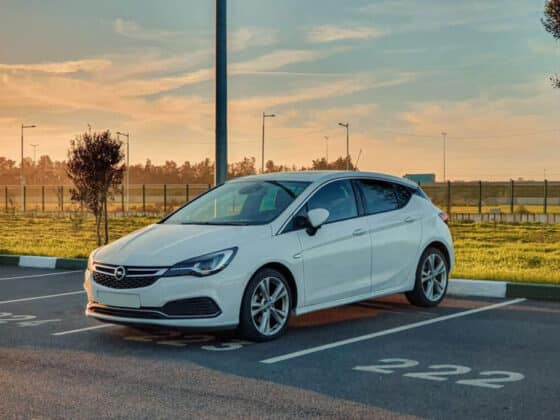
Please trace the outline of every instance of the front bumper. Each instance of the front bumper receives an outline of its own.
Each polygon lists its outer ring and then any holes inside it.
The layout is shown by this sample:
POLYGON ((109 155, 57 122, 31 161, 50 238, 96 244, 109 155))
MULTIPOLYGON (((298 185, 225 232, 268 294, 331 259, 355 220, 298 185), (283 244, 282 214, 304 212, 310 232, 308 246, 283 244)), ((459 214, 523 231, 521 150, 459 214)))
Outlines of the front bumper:
POLYGON ((233 328, 239 323, 240 306, 244 287, 244 280, 242 276, 225 276, 223 272, 203 278, 189 276, 162 278, 147 287, 119 289, 104 286, 96 283, 90 271, 86 270, 84 286, 88 297, 86 315, 102 321, 123 324, 140 325, 138 324, 183 328, 233 328))

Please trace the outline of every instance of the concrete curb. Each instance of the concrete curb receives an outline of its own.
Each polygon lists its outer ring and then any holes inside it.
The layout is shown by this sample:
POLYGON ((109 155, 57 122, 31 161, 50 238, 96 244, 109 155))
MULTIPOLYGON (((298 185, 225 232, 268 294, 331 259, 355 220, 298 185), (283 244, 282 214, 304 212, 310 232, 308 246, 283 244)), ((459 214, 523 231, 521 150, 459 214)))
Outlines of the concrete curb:
MULTIPOLYGON (((503 298, 526 298, 540 300, 560 301, 560 286, 543 284, 533 284, 486 280, 456 279, 449 280, 448 292, 450 295, 461 296, 503 298)), ((52 257, 32 256, 4 255, 0 255, 0 265, 7 265, 25 267, 76 270, 85 269, 87 266, 87 259, 73 259, 52 257)))
POLYGON ((87 259, 72 259, 52 257, 36 256, 1 255, 0 256, 0 265, 6 265, 24 267, 36 268, 59 269, 75 270, 84 269, 87 267, 87 259))
POLYGON ((461 296, 486 297, 499 298, 525 298, 539 300, 560 301, 560 286, 545 284, 536 284, 482 280, 458 279, 451 279, 448 288, 448 293, 452 295, 461 296))

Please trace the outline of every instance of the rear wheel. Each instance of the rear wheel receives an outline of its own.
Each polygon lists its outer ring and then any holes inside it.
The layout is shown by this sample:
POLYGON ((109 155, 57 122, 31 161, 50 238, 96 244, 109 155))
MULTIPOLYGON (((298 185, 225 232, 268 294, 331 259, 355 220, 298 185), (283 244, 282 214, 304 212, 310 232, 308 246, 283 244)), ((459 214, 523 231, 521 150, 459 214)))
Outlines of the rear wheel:
POLYGON ((406 294, 408 301, 413 304, 419 306, 430 307, 438 305, 444 297, 447 290, 449 265, 445 256, 439 249, 430 246, 421 256, 416 272, 416 279, 414 289, 406 294))
POLYGON ((258 341, 268 341, 276 338, 283 334, 287 326, 291 310, 291 291, 288 283, 283 274, 273 269, 264 268, 260 270, 253 276, 246 289, 242 302, 240 318, 240 331, 243 336, 251 340, 258 341))

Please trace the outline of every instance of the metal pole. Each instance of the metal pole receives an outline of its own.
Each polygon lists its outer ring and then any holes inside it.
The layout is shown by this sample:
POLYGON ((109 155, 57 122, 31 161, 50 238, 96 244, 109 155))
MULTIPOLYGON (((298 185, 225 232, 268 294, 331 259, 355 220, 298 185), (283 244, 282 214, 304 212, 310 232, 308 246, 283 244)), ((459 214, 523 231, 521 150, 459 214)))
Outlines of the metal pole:
POLYGON ((264 166, 265 168, 264 159, 264 151, 265 131, 265 114, 263 111, 262 118, 262 141, 261 160, 261 173, 264 173, 264 166))
POLYGON ((449 181, 447 181, 447 211, 448 215, 451 215, 451 209, 452 205, 451 200, 451 182, 449 181))
POLYGON ((25 211, 25 207, 24 202, 25 200, 24 195, 25 197, 24 188, 25 183, 24 176, 24 132, 23 134, 24 129, 24 125, 22 123, 21 128, 21 157, 20 172, 21 194, 21 202, 22 210, 25 211))
POLYGON ((546 178, 544 181, 544 207, 543 205, 544 214, 547 214, 548 200, 548 182, 546 178))
POLYGON ((328 165, 328 144, 329 138, 328 136, 324 136, 324 138, 326 142, 326 161, 328 165))
POLYGON ((262 118, 262 145, 261 158, 262 162, 261 173, 264 173, 265 166, 264 153, 265 133, 265 119, 268 118, 272 118, 276 116, 276 114, 272 113, 271 114, 267 114, 263 111, 262 118))
POLYGON ((34 128, 37 126, 35 125, 26 125, 22 124, 21 127, 21 162, 20 173, 21 191, 22 207, 25 212, 24 203, 25 198, 24 195, 24 187, 25 183, 24 172, 24 129, 27 128, 34 128))
POLYGON ((479 189, 478 206, 478 213, 481 214, 482 212, 482 181, 479 181, 479 189))
POLYGON ((511 194, 510 209, 510 213, 513 214, 514 212, 515 195, 514 190, 514 181, 513 179, 509 182, 511 182, 511 194))
POLYGON ((226 12, 227 0, 215 0, 216 14, 215 63, 215 184, 217 185, 226 181, 227 177, 227 16, 226 12))
POLYGON ((348 172, 349 168, 350 159, 349 150, 349 124, 348 122, 344 123, 339 123, 341 122, 337 123, 341 126, 346 128, 346 169, 348 172))
POLYGON ((446 132, 442 132, 443 142, 443 180, 445 183, 446 179, 446 142, 447 134, 446 132))
POLYGON ((130 192, 129 194, 130 189, 129 176, 130 172, 129 168, 130 168, 129 164, 130 164, 129 158, 130 154, 129 149, 129 132, 125 132, 127 133, 117 131, 117 140, 120 140, 120 135, 126 137, 126 168, 125 173, 126 195, 126 209, 127 213, 129 210, 130 196, 130 192))

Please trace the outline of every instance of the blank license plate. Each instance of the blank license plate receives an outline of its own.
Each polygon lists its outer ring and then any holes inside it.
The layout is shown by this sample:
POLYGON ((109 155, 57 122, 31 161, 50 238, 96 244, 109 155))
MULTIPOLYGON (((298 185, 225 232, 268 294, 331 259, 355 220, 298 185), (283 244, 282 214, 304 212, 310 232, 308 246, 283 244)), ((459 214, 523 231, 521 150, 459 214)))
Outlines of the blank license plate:
POLYGON ((97 291, 97 301, 100 303, 111 306, 127 307, 132 308, 140 308, 140 300, 139 296, 135 294, 116 293, 101 291, 97 291))

